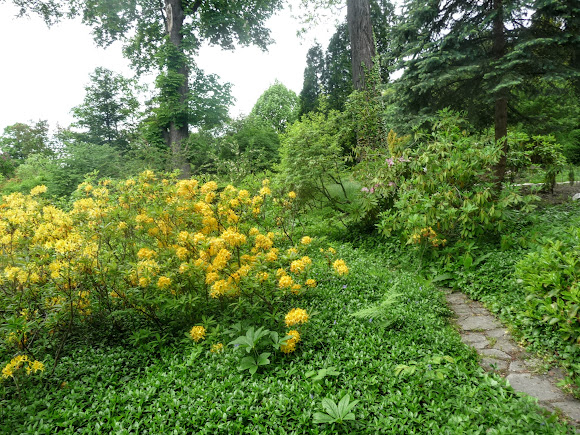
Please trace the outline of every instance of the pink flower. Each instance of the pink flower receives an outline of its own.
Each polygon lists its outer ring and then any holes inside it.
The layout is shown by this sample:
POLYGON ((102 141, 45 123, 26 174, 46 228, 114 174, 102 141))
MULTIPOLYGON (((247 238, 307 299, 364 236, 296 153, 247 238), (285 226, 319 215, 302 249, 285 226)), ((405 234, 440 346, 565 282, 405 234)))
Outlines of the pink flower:
POLYGON ((394 162, 392 158, 388 158, 386 161, 387 162, 389 167, 393 166, 394 164, 394 162))
POLYGON ((364 187, 360 190, 363 192, 369 192, 369 189, 366 187, 364 187))

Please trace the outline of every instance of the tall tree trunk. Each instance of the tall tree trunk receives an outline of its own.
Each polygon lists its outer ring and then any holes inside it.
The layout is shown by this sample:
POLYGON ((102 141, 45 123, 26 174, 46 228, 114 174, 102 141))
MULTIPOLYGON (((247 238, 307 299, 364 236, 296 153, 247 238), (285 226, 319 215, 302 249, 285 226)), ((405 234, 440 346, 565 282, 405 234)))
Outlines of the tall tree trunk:
POLYGON ((184 79, 177 89, 179 105, 179 108, 173 108, 174 112, 169 125, 169 131, 167 136, 168 146, 171 150, 172 156, 171 161, 173 169, 178 169, 181 171, 180 178, 191 178, 191 170, 190 165, 186 156, 184 146, 189 136, 188 123, 188 113, 187 100, 189 88, 188 83, 188 78, 189 72, 182 47, 183 36, 181 32, 185 17, 181 0, 165 0, 166 24, 166 28, 170 42, 175 49, 174 56, 168 64, 168 73, 176 73, 184 79))
POLYGON ((352 72, 353 86, 355 90, 362 90, 366 88, 365 69, 369 71, 373 68, 373 58, 375 55, 375 49, 370 12, 370 7, 369 0, 347 0, 347 20, 351 46, 352 72))
MULTIPOLYGON (((505 178, 508 147, 507 132, 508 90, 504 88, 495 93, 495 114, 494 118, 495 134, 495 139, 496 143, 501 143, 503 152, 499 161, 494 168, 496 182, 499 191, 505 178)), ((494 60, 498 61, 505 55, 506 45, 506 39, 504 23, 504 9, 503 0, 493 0, 493 7, 495 15, 493 25, 493 44, 492 49, 494 60)))

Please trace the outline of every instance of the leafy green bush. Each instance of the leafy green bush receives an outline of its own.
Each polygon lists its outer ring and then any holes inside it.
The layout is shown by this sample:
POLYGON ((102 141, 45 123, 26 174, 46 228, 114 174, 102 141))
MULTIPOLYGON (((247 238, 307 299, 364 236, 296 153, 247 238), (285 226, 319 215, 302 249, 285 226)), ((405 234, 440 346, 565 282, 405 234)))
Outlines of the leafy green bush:
POLYGON ((330 111, 327 115, 320 113, 309 113, 289 127, 282 139, 281 146, 280 183, 290 187, 298 193, 302 201, 320 201, 331 206, 341 212, 345 212, 351 200, 343 183, 346 168, 342 154, 341 142, 343 137, 342 126, 344 122, 342 115, 335 111, 330 111), (333 195, 331 186, 340 190, 339 195, 333 195))
POLYGON ((490 178, 490 170, 499 160, 501 150, 498 145, 477 137, 467 135, 461 126, 463 121, 458 113, 443 111, 432 133, 423 137, 418 148, 414 150, 392 147, 388 150, 378 151, 370 156, 370 162, 363 162, 359 175, 363 184, 367 185, 366 194, 378 196, 388 207, 379 214, 378 229, 387 236, 396 231, 407 244, 436 248, 443 246, 452 240, 468 241, 501 231, 510 208, 516 206, 530 209, 532 197, 521 197, 514 187, 506 187, 499 192, 494 189, 494 184, 490 178), (379 173, 373 169, 381 164, 384 168, 379 173))
MULTIPOLYGON (((526 316, 542 323, 546 329, 557 331, 564 342, 568 343, 572 358, 580 358, 580 229, 573 227, 568 232, 568 236, 562 240, 548 240, 539 250, 530 253, 516 265, 516 275, 521 279, 528 293, 526 316)), ((580 360, 576 365, 576 371, 580 373, 580 360)))
POLYGON ((528 170, 534 167, 540 169, 543 174, 542 181, 544 190, 548 190, 553 191, 556 181, 556 176, 563 171, 566 165, 566 159, 563 153, 563 148, 552 135, 538 135, 530 137, 526 134, 518 131, 509 134, 508 140, 510 144, 510 149, 507 160, 507 166, 510 172, 510 177, 514 180, 516 176, 524 170, 528 170))

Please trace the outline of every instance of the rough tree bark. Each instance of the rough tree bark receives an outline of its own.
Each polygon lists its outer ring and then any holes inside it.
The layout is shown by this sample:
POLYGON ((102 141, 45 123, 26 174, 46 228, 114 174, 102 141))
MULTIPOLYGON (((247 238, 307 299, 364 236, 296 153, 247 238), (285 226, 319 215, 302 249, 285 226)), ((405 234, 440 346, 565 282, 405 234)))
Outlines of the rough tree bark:
MULTIPOLYGON (((189 71, 184 58, 180 58, 173 62, 169 63, 168 68, 174 68, 176 73, 183 76, 183 81, 177 90, 179 97, 179 103, 182 108, 178 116, 170 121, 168 133, 166 137, 172 154, 172 168, 181 170, 180 178, 191 178, 191 168, 185 153, 184 145, 188 138, 189 134, 187 108, 187 103, 189 88, 189 71)), ((166 29, 170 42, 176 49, 176 53, 183 53, 181 48, 183 40, 182 29, 185 17, 181 0, 165 0, 166 24, 166 29)), ((202 1, 196 1, 197 8, 202 1)))
POLYGON ((373 59, 375 55, 375 47, 370 12, 370 5, 368 0, 347 0, 347 21, 351 44, 352 72, 353 86, 355 90, 362 90, 366 88, 365 69, 370 71, 373 66, 373 59))
MULTIPOLYGON (((495 94, 495 114, 494 118, 495 136, 496 143, 501 143, 503 151, 501 158, 494 169, 497 186, 501 189, 501 184, 504 180, 505 176, 507 159, 508 145, 507 135, 508 101, 508 89, 502 88, 495 94)), ((495 15, 493 25, 493 43, 492 50, 495 61, 499 61, 505 55, 506 45, 506 40, 503 9, 503 0, 493 0, 493 7, 495 15)))

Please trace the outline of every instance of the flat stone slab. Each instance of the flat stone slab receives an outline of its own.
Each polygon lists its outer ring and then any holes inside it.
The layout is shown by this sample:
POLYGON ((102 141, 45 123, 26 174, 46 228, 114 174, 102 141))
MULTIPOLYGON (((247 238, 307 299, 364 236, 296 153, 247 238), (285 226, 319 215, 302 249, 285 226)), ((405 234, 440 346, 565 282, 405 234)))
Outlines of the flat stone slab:
POLYGON ((526 364, 520 360, 515 360, 510 363, 509 367, 509 371, 512 372, 517 373, 526 372, 530 369, 526 365, 526 364))
POLYGON ((454 292, 456 293, 451 293, 446 295, 446 298, 449 303, 457 304, 458 303, 465 303, 469 300, 465 294, 458 292, 454 292))
POLYGON ((483 349, 489 345, 489 341, 487 339, 484 334, 478 333, 464 333, 461 338, 463 342, 477 349, 483 349))
POLYGON ((559 402, 551 402, 551 406, 560 410, 569 417, 577 422, 580 422, 580 406, 578 402, 570 400, 559 402))
POLYGON ((496 359, 500 360, 504 360, 508 361, 511 360, 511 356, 508 354, 502 351, 497 349, 492 348, 490 349, 482 349, 478 351, 479 354, 496 359))
POLYGON ((498 338, 498 339, 506 337, 509 337, 509 334, 506 329, 500 327, 500 328, 493 329, 485 331, 486 335, 489 337, 498 338))
POLYGON ((535 397, 540 401, 567 401, 563 393, 552 385, 549 381, 533 375, 525 373, 513 373, 508 375, 506 379, 515 391, 523 392, 531 396, 535 397))
POLYGON ((460 319, 457 323, 463 330, 470 331, 481 331, 486 330, 495 329, 501 326, 495 319, 494 317, 487 315, 480 316, 475 316, 464 319, 460 319))
POLYGON ((473 314, 470 308, 466 305, 460 305, 462 306, 455 307, 453 310, 456 315, 460 316, 471 315, 473 314))
POLYGON ((481 361, 481 366, 487 371, 504 371, 508 369, 508 363, 507 361, 491 358, 483 358, 481 361))
POLYGON ((495 344, 493 344, 493 348, 495 348, 507 353, 514 354, 512 353, 517 353, 522 351, 524 350, 520 347, 514 344, 513 341, 503 338, 497 340, 495 344))

